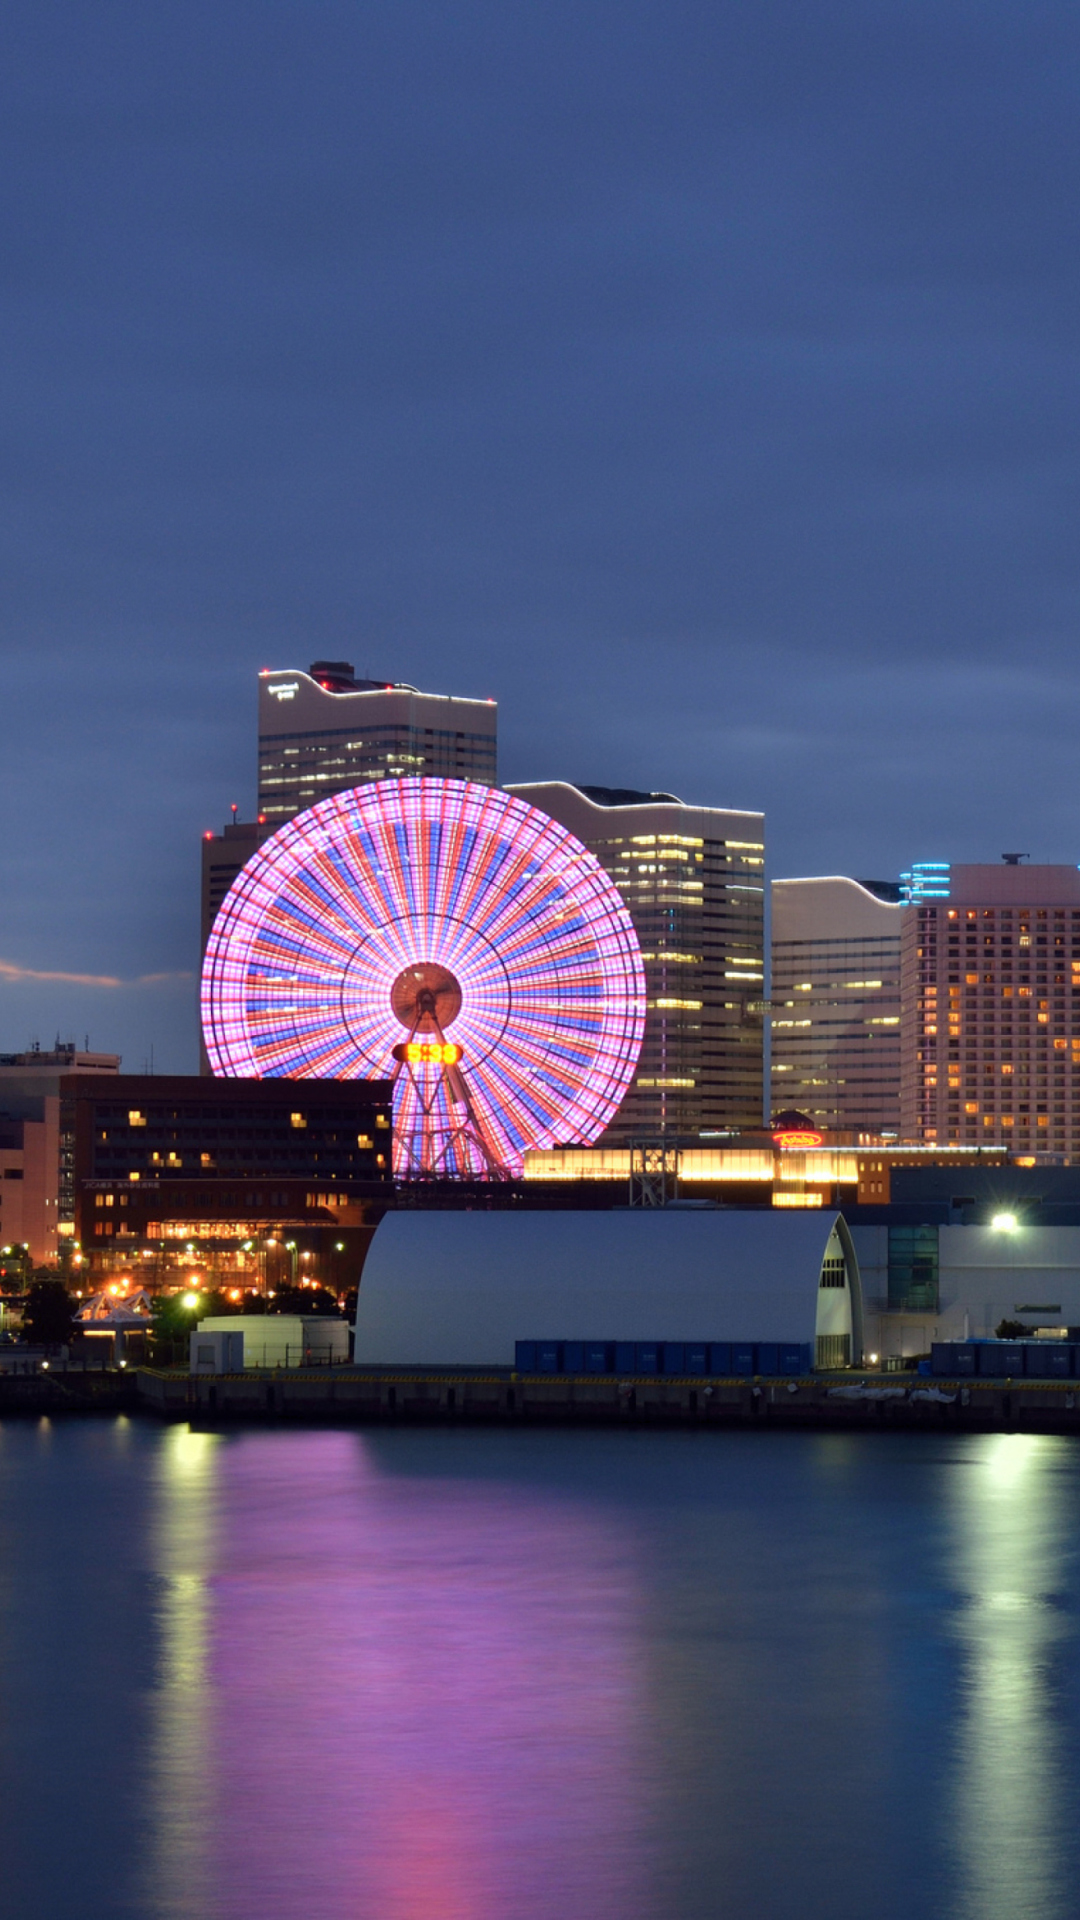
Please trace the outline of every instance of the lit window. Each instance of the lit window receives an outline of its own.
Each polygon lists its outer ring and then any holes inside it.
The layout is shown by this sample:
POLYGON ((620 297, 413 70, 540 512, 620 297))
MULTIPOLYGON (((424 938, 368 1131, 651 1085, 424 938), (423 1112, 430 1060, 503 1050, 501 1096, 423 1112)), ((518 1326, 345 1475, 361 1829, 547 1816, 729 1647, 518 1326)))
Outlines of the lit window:
POLYGON ((290 1124, 293 1129, 302 1130, 306 1128, 307 1124, 306 1116, 302 1113, 298 1112, 294 1112, 290 1114, 290 1124))

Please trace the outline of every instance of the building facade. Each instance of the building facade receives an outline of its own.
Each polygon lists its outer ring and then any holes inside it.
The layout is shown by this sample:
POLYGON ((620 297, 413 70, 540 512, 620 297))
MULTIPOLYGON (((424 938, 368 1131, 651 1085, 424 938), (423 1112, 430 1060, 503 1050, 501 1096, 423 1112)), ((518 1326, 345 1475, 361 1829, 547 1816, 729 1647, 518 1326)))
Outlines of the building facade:
POLYGON ((93 1052, 58 1043, 55 1049, 0 1055, 0 1134, 5 1144, 0 1154, 0 1241, 27 1247, 33 1265, 50 1264, 74 1234, 71 1165, 61 1148, 60 1127, 61 1094, 73 1074, 114 1081, 121 1063, 118 1055, 93 1052))
POLYGON ((688 1136, 761 1124, 764 1087, 764 825, 763 814, 687 806, 671 795, 540 782, 508 789, 568 827, 593 853, 617 885, 630 913, 642 951, 647 989, 645 1033, 634 1084, 603 1138, 613 1143, 662 1136, 688 1136))
POLYGON ((898 886, 840 877, 779 880, 772 883, 771 1087, 773 1111, 796 1107, 825 1130, 898 1136, 901 1122, 901 931, 903 915, 898 886))
POLYGON ((203 1080, 190 1077, 120 1075, 107 1080, 75 1074, 66 1079, 60 1096, 58 1184, 62 1196, 70 1192, 74 1253, 91 1279, 124 1267, 146 1284, 169 1284, 195 1263, 204 1277, 246 1285, 264 1268, 268 1246, 277 1261, 328 1283, 345 1284, 358 1269, 371 1225, 390 1195, 391 1086, 388 1081, 203 1080))
POLYGON ((1005 1144, 1018 1153, 1080 1159, 1080 871, 1069 865, 1022 865, 1011 855, 1003 864, 939 866, 936 895, 914 897, 904 911, 901 971, 902 1094, 901 1122, 905 1138, 924 1143, 1005 1144))
POLYGON ((235 819, 224 826, 220 835, 210 831, 204 832, 202 847, 201 927, 201 952, 205 951, 217 912, 229 889, 246 862, 273 830, 261 815, 256 821, 246 822, 235 819))
POLYGON ((409 686, 355 678, 350 662, 314 662, 309 671, 264 671, 259 678, 258 812, 271 831, 326 796, 374 780, 418 776, 456 778, 495 786, 497 778, 497 704, 493 701, 423 693, 409 686))

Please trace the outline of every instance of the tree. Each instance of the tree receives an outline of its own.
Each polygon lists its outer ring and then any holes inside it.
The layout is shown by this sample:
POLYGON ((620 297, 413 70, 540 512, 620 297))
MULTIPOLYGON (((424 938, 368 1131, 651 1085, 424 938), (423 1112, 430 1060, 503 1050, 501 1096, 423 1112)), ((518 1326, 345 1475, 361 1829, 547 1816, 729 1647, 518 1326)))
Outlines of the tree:
POLYGON ((995 1330, 996 1338, 1004 1340, 1015 1340, 1023 1337, 1029 1333, 1030 1329, 1023 1323, 1005 1318, 998 1325, 995 1330))
POLYGON ((78 1306, 61 1281, 53 1279, 37 1279, 31 1284, 23 1314, 23 1327, 25 1335, 31 1343, 48 1347, 61 1345, 70 1341, 78 1306))
POLYGON ((339 1312, 337 1297, 323 1286, 302 1287, 290 1287, 278 1289, 270 1306, 272 1312, 280 1314, 325 1315, 337 1316, 339 1312))

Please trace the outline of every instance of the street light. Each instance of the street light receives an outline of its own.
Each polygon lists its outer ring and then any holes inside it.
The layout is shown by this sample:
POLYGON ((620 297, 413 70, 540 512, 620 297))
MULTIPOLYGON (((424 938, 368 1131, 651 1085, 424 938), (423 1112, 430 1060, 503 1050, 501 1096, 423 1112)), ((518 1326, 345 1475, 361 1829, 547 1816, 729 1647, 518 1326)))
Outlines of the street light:
POLYGON ((1016 1231, 1018 1226, 1017 1218, 1014 1213, 1004 1212, 993 1215, 991 1222, 992 1230, 998 1232, 1011 1233, 1016 1231))

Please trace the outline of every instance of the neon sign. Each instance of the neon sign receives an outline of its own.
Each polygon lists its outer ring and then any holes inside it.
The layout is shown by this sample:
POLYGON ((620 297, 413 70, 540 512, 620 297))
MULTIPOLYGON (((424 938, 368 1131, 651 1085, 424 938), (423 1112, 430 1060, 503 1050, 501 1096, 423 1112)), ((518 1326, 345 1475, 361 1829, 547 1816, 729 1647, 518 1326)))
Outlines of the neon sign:
POLYGON ((462 1048, 452 1043, 410 1041, 395 1045, 392 1050, 393 1060, 411 1065, 457 1065, 462 1057, 462 1048))
POLYGON ((772 1138, 775 1146, 782 1150, 813 1149, 824 1145, 824 1135, 820 1132, 809 1129, 786 1129, 773 1133, 772 1138))

